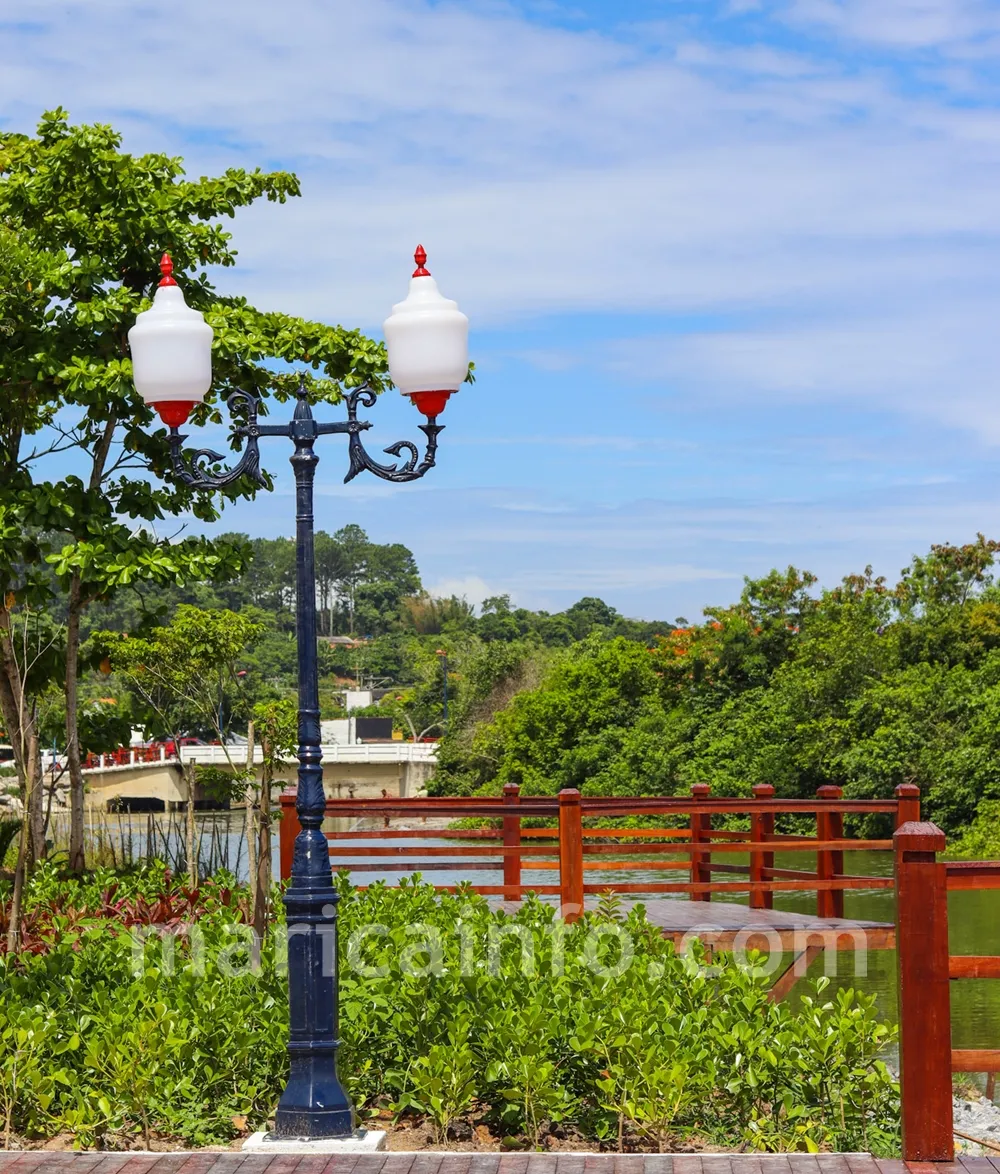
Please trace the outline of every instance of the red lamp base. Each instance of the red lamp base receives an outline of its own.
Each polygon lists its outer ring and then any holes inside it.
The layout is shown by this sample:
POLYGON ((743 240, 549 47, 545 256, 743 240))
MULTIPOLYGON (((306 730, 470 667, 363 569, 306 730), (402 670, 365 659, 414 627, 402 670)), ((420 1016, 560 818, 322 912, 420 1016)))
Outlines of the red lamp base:
POLYGON ((195 401, 161 401, 150 404, 168 427, 179 428, 185 424, 191 412, 195 405, 195 401))
POLYGON ((420 412, 429 418, 435 418, 443 411, 452 392, 451 390, 429 390, 410 394, 410 399, 420 412))

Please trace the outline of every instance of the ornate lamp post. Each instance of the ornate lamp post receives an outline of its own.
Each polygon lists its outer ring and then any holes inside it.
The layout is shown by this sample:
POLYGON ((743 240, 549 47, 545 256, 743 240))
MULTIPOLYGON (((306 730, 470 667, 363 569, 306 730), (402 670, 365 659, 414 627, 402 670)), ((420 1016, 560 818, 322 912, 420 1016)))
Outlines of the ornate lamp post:
POLYGON ((174 478, 197 489, 220 489, 244 477, 264 487, 257 444, 261 436, 282 436, 294 442, 291 463, 295 474, 297 563, 296 598, 299 690, 297 811, 302 829, 296 840, 290 885, 284 895, 289 937, 290 1077, 277 1107, 275 1136, 286 1138, 348 1137, 354 1130, 354 1110, 338 1076, 337 900, 322 823, 325 811, 319 719, 313 501, 316 438, 332 433, 348 436, 349 467, 345 482, 366 470, 392 483, 416 480, 434 466, 440 425, 435 422, 451 394, 459 389, 468 371, 467 319, 454 302, 443 298, 425 265, 426 252, 418 245, 407 299, 395 306, 384 326, 391 379, 428 419, 420 428, 428 440, 422 461, 414 443, 400 440, 383 451, 400 459, 391 464, 374 461, 361 444, 361 433, 372 425, 357 418, 358 406, 373 407, 376 393, 365 385, 346 394, 347 420, 320 423, 313 418, 303 378, 292 420, 282 425, 259 424, 257 397, 239 390, 228 398, 229 411, 242 417, 232 432, 244 441, 242 457, 232 469, 219 469, 224 456, 205 448, 186 455, 179 429, 210 388, 212 331, 200 313, 188 307, 172 273, 170 257, 164 254, 160 267, 163 275, 151 309, 140 314, 129 334, 135 387, 168 425, 174 478))

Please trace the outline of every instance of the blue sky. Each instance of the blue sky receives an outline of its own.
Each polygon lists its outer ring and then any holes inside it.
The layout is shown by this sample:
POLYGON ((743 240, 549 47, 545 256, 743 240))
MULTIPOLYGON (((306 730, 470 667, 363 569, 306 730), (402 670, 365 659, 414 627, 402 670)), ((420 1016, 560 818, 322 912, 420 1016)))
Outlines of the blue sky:
MULTIPOLYGON (((1 30, 0 110, 5 127, 30 130, 42 110, 62 103, 76 120, 110 120, 124 131, 127 148, 184 154, 194 175, 234 165, 294 168, 303 178, 302 200, 246 211, 232 224, 241 264, 219 280, 261 304, 378 332, 386 311, 404 294, 413 245, 422 240, 442 289, 469 313, 479 380, 448 405, 439 467, 421 484, 393 487, 363 478, 344 488, 345 455, 332 440, 321 453, 318 520, 329 531, 356 520, 380 541, 401 540, 413 548, 429 588, 480 597, 505 590, 524 605, 559 609, 584 594, 599 594, 627 614, 666 619, 734 598, 743 578, 792 561, 831 583, 869 563, 890 576, 931 543, 1000 535, 1000 198, 1000 4, 981 0, 619 0, 432 3, 425 0, 176 0, 170 5, 112 0, 5 0, 1 30)), ((277 492, 226 512, 225 526, 264 535, 291 534, 293 511, 285 452, 272 444, 265 463, 277 476, 277 492)), ((371 412, 383 444, 415 433, 415 411, 397 396, 371 412)))

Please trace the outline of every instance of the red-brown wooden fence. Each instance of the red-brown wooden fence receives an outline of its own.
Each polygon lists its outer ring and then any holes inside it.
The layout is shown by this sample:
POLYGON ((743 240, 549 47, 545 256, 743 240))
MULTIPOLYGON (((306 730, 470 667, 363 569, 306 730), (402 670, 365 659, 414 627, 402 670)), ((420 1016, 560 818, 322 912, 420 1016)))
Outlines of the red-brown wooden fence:
POLYGON ((974 889, 1000 889, 1000 862, 941 862, 936 857, 945 847, 945 834, 933 824, 914 821, 901 824, 894 836, 895 855, 898 1000, 900 1023, 900 1076, 902 1092, 903 1158, 908 1161, 953 1161, 952 1072, 1000 1072, 1000 1038, 995 1048, 964 1050, 951 1047, 950 982, 963 979, 1000 978, 1000 956, 949 955, 947 892, 974 889))
MULTIPOLYGON (((328 799, 325 814, 344 823, 365 819, 376 826, 328 833, 332 867, 349 869, 360 883, 383 872, 458 873, 479 893, 519 901, 527 891, 559 896, 564 915, 574 919, 583 908, 586 897, 612 890, 625 894, 688 894, 693 900, 710 901, 713 893, 748 893, 751 907, 771 908, 775 892, 816 891, 818 916, 841 917, 846 889, 892 888, 893 878, 846 874, 843 851, 891 850, 892 839, 848 840, 843 835, 844 814, 889 814, 895 827, 919 817, 919 789, 902 784, 890 800, 844 799, 838 787, 821 787, 813 800, 776 800, 772 786, 754 786, 752 798, 711 798, 708 786, 699 783, 688 797, 585 797, 575 790, 564 790, 557 796, 522 796, 516 786, 507 785, 501 798, 328 799), (776 816, 803 815, 815 821, 816 836, 775 833, 776 816), (687 826, 628 828, 600 823, 632 816, 673 817, 687 826), (775 868, 774 851, 816 854, 816 870, 775 868), (750 814, 749 832, 713 827, 713 818, 750 814), (627 876, 636 870, 684 873, 676 879, 633 881, 627 876), (554 873, 553 883, 523 884, 524 867, 554 873), (596 870, 621 873, 622 881, 588 883, 587 874, 596 870), (454 830, 446 823, 464 819, 491 821, 498 825, 454 830), (404 829, 387 826, 392 819, 435 822, 404 829), (749 864, 731 863, 733 854, 749 855, 749 864), (426 844, 430 839, 451 841, 447 846, 426 844), (496 874, 486 884, 479 880, 482 873, 496 874)), ((280 854, 282 878, 290 876, 294 840, 299 828, 292 792, 281 797, 280 854)))
MULTIPOLYGON (((951 1048, 950 982, 963 979, 1000 978, 1000 956, 949 954, 947 896, 949 890, 1000 889, 1000 862, 939 862, 946 838, 934 824, 920 822, 919 788, 901 784, 891 800, 845 800, 837 787, 821 787, 814 800, 777 800, 772 786, 759 785, 750 799, 712 798, 704 785, 693 788, 691 797, 651 798, 583 797, 577 790, 564 790, 556 797, 521 796, 516 786, 505 786, 502 798, 368 799, 328 800, 325 814, 338 820, 375 820, 383 826, 327 833, 332 864, 363 877, 385 872, 498 873, 499 883, 472 883, 476 892, 519 901, 527 891, 558 896, 564 917, 577 918, 587 896, 608 891, 646 895, 686 893, 694 900, 706 901, 719 892, 747 892, 751 908, 772 908, 774 892, 815 890, 819 917, 842 917, 845 889, 895 888, 903 1158, 907 1161, 951 1162, 953 1158, 952 1072, 1000 1072, 1000 1047, 971 1050, 951 1048), (892 878, 845 874, 844 850, 891 850, 895 852, 892 878), (844 814, 889 813, 896 829, 891 840, 843 838, 844 814), (587 872, 592 871, 675 870, 688 874, 685 880, 587 883, 587 872), (599 821, 639 815, 683 817, 687 826, 628 828, 604 825, 599 821), (815 819, 815 837, 775 833, 775 819, 782 815, 809 815, 815 819), (774 867, 774 851, 816 853, 816 871, 774 867), (750 814, 749 832, 712 827, 713 817, 750 814), (552 884, 523 884, 522 867, 554 872, 552 884), (463 819, 495 820, 497 826, 454 829, 443 822, 463 819), (406 829, 387 826, 392 819, 436 822, 406 829), (749 854, 749 865, 726 863, 732 853, 749 854), (713 881, 713 873, 741 877, 736 880, 713 881), (447 846, 420 843, 430 839, 451 841, 447 846)), ((293 792, 281 797, 280 853, 282 878, 290 875, 294 839, 299 829, 293 792)))

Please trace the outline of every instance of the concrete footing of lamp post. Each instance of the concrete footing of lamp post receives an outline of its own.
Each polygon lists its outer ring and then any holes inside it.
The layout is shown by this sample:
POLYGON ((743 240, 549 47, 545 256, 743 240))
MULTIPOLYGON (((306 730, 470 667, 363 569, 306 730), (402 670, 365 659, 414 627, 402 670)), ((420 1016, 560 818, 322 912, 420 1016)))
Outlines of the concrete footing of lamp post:
POLYGON ((386 1150, 386 1131, 358 1129, 351 1136, 335 1138, 277 1138, 262 1131, 252 1134, 243 1144, 242 1151, 266 1154, 353 1154, 372 1153, 386 1150))

